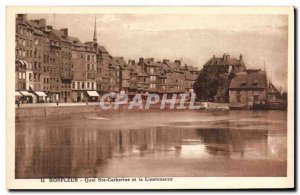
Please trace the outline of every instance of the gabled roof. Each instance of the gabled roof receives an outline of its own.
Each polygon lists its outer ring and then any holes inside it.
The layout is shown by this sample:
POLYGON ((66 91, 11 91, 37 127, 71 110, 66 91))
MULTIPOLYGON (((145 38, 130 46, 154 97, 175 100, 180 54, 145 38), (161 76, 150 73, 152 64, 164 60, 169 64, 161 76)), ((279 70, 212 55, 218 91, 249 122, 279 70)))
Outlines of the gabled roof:
POLYGON ((78 37, 69 37, 69 39, 72 43, 72 44, 77 46, 84 47, 85 46, 80 40, 78 37))
POLYGON ((26 20, 26 23, 32 27, 35 28, 40 28, 40 26, 35 22, 30 20, 26 20))
POLYGON ((103 46, 101 45, 99 45, 98 48, 102 53, 108 53, 107 49, 103 46))
POLYGON ((243 61, 235 58, 230 58, 230 56, 229 55, 225 55, 221 58, 218 58, 214 57, 207 61, 204 65, 204 66, 217 65, 224 65, 241 66, 243 63, 243 61))
POLYGON ((175 69, 180 68, 179 64, 175 63, 177 62, 172 62, 168 61, 166 63, 170 68, 175 69))
POLYGON ((66 36, 63 31, 53 29, 51 32, 56 36, 62 41, 70 43, 72 43, 72 41, 69 36, 66 36))
POLYGON ((137 76, 145 77, 150 76, 141 68, 143 67, 137 66, 136 65, 135 69, 134 69, 137 74, 137 76))
POLYGON ((241 72, 236 74, 236 75, 231 81, 229 88, 232 89, 246 89, 261 88, 266 88, 267 80, 266 74, 264 71, 260 71, 260 72, 253 73, 241 72))
POLYGON ((123 57, 114 57, 112 58, 114 65, 117 65, 124 69, 125 67, 126 69, 126 63, 123 57))
POLYGON ((187 80, 193 81, 197 79, 197 76, 188 71, 186 71, 184 72, 186 79, 187 80))

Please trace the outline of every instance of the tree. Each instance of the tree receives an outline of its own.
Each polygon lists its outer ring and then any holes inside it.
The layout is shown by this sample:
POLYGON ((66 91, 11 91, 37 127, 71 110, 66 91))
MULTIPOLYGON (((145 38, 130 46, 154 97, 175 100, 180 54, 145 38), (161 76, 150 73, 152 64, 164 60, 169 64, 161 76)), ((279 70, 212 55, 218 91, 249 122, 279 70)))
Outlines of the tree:
POLYGON ((227 78, 228 72, 227 74, 227 69, 218 68, 214 69, 210 68, 206 68, 204 67, 200 72, 193 86, 193 88, 196 94, 198 100, 212 101, 216 95, 218 91, 219 88, 223 88, 223 87, 228 85, 222 82, 230 82, 230 81, 234 76, 234 74, 230 74, 227 78))

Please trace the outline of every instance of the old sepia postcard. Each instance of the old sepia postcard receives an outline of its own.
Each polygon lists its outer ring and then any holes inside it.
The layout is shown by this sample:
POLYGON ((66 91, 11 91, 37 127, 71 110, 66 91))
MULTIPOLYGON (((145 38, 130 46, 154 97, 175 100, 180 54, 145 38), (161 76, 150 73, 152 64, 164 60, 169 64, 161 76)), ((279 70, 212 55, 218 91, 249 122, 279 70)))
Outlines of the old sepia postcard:
POLYGON ((246 189, 294 188, 294 7, 7 7, 7 188, 12 189, 246 189))

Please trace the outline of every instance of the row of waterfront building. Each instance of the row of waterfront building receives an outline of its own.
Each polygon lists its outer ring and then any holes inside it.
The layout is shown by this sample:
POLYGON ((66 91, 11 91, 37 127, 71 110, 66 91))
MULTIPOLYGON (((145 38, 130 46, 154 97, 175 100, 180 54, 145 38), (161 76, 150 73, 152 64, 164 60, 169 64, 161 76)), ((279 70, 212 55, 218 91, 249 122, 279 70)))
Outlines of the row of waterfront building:
POLYGON ((79 38, 70 36, 67 28, 57 30, 46 24, 46 19, 28 20, 26 14, 18 14, 16 17, 15 74, 15 82, 16 96, 20 96, 23 101, 30 102, 38 102, 45 101, 54 102, 58 101, 63 102, 76 102, 90 100, 98 100, 97 96, 107 92, 114 93, 124 92, 130 96, 140 92, 141 94, 154 93, 162 94, 186 93, 191 92, 194 83, 199 72, 197 68, 183 64, 181 60, 172 61, 165 59, 161 61, 157 61, 153 58, 140 58, 138 61, 132 60, 125 61, 124 57, 114 57, 110 55, 106 48, 97 42, 96 22, 95 20, 94 36, 92 41, 83 43, 79 38))

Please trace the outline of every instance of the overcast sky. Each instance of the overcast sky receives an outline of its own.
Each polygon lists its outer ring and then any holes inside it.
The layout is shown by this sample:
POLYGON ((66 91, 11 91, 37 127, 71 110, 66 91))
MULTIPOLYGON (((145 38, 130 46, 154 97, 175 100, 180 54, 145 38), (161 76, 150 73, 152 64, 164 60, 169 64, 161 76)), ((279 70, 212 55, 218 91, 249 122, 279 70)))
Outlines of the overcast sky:
MULTIPOLYGON (((102 14, 96 15, 97 21, 97 36, 99 44, 104 45, 113 56, 124 56, 126 60, 131 59, 137 59, 140 57, 154 57, 157 59, 161 59, 165 58, 173 60, 182 58, 185 63, 201 68, 206 61, 210 59, 213 55, 221 56, 225 53, 229 53, 231 57, 238 58, 240 53, 242 53, 247 68, 264 68, 264 62, 270 78, 272 73, 272 81, 277 87, 281 86, 286 90, 287 78, 288 26, 288 17, 284 15, 207 15, 194 14, 192 15, 156 14, 102 14)), ((47 21, 47 25, 52 25, 58 29, 68 27, 70 36, 76 36, 83 42, 92 41, 95 18, 94 14, 67 15, 55 14, 55 26, 54 23, 54 14, 29 14, 29 19, 45 18, 47 21)))

